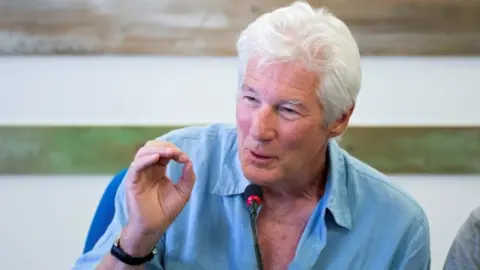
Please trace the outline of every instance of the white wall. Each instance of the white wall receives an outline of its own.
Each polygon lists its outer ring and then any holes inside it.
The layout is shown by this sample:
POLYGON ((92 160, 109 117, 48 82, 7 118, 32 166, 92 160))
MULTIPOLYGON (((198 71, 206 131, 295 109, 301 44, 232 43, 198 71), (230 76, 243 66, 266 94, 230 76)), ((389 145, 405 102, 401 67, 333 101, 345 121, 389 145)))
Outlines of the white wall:
MULTIPOLYGON (((35 124, 116 124, 136 125, 208 123, 214 121, 234 122, 234 97, 236 78, 234 59, 226 58, 85 57, 81 58, 58 57, 54 58, 0 58, 0 125, 35 124), (208 91, 215 99, 205 98, 208 91)), ((0 269, 14 270, 33 269, 68 269, 81 251, 92 214, 110 176, 0 176, 0 269)), ((478 78, 480 74, 480 58, 382 58, 364 58, 364 86, 352 121, 354 125, 480 125, 478 78)), ((430 219, 432 238, 433 269, 441 269, 445 255, 457 229, 473 208, 480 205, 480 176, 425 176, 411 175, 407 176, 392 176, 394 180, 411 192, 425 208, 430 219)))

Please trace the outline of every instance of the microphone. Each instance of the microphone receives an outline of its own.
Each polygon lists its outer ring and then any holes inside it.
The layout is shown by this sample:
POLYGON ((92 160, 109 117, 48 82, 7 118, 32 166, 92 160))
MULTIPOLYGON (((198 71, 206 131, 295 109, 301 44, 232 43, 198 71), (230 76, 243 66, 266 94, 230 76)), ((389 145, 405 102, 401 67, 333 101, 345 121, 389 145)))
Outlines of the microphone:
POLYGON ((262 261, 258 240, 257 231, 256 220, 258 212, 257 213, 258 209, 262 203, 263 196, 263 192, 260 186, 253 184, 249 184, 245 189, 243 196, 248 209, 250 214, 250 218, 252 231, 254 240, 254 246, 257 264, 259 270, 263 270, 263 266, 262 261))

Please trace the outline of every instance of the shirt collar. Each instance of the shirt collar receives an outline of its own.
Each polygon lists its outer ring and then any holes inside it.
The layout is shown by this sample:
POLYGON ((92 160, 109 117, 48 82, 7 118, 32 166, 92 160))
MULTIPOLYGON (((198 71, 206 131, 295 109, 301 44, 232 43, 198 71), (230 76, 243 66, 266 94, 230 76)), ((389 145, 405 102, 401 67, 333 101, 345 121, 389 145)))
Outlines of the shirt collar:
POLYGON ((330 191, 325 194, 329 194, 327 205, 327 209, 329 210, 337 224, 347 229, 352 229, 352 218, 347 189, 347 181, 346 166, 344 158, 345 158, 343 151, 335 140, 330 140, 328 146, 329 171, 328 172, 328 184, 330 191))
MULTIPOLYGON (((328 195, 327 208, 332 215, 334 220, 338 225, 348 229, 352 229, 352 220, 347 191, 347 181, 346 177, 344 155, 342 150, 335 140, 331 140, 328 145, 329 172, 328 173, 328 192, 324 193, 328 195)), ((237 137, 236 135, 234 141, 226 153, 225 159, 223 161, 222 169, 220 175, 220 179, 212 189, 212 193, 221 196, 229 196, 243 194, 244 190, 251 182, 244 177, 239 159, 237 143, 237 137)))

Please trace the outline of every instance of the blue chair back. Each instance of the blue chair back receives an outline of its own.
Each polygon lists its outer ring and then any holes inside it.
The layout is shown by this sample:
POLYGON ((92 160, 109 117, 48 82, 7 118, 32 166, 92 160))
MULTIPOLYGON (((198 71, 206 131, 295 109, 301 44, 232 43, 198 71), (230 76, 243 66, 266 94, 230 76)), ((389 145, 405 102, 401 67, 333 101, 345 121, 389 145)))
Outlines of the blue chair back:
POLYGON ((111 181, 106 188, 100 200, 88 231, 84 247, 83 253, 90 251, 95 245, 99 239, 105 232, 112 220, 115 212, 115 198, 117 190, 123 179, 128 169, 123 169, 115 175, 111 181))

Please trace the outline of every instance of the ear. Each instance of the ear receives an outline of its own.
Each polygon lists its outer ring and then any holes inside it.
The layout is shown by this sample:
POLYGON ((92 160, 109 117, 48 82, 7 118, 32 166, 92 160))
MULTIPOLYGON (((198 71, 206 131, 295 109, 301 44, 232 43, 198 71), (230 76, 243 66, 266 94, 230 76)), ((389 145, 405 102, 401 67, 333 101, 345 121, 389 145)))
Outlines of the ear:
POLYGON ((350 118, 354 110, 355 106, 355 104, 354 104, 338 119, 336 121, 329 125, 328 129, 329 131, 329 138, 337 137, 338 136, 342 134, 348 126, 350 118))

